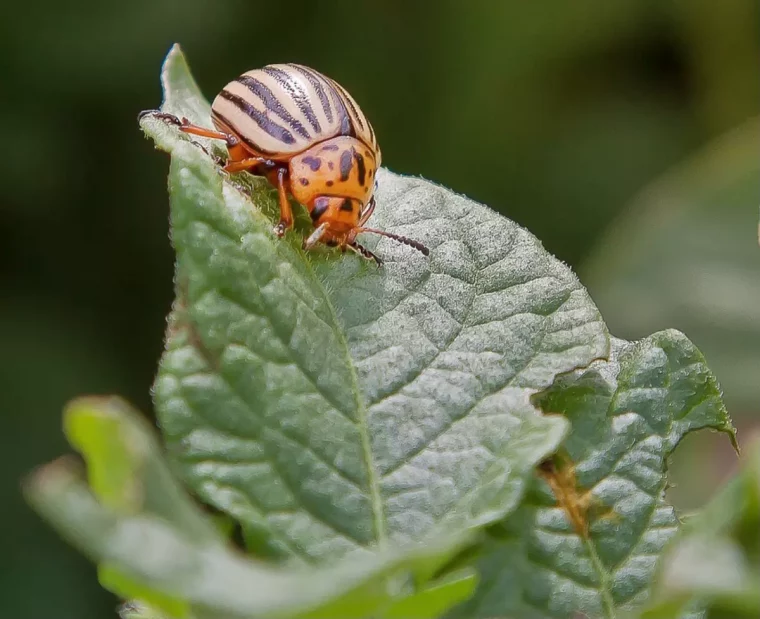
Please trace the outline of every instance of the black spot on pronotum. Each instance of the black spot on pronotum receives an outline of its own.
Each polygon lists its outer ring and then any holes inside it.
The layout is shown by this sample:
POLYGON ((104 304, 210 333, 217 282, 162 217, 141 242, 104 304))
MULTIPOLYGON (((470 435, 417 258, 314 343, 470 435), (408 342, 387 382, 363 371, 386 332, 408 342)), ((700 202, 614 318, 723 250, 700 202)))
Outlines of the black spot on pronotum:
POLYGON ((315 199, 314 207, 310 215, 313 222, 316 223, 327 210, 329 202, 327 198, 322 197, 315 199))
POLYGON ((323 146, 321 150, 324 151, 335 151, 339 150, 339 146, 335 144, 330 144, 323 146))
POLYGON ((353 210, 353 204, 351 200, 347 198, 346 198, 340 206, 340 210, 343 211, 352 212, 353 210))
POLYGON ((332 161, 328 161, 328 166, 329 170, 333 170, 334 169, 334 165, 332 161))
POLYGON ((341 153, 340 162, 340 180, 344 182, 348 180, 352 166, 353 154, 353 149, 347 149, 341 153))
POLYGON ((328 187, 332 187, 334 184, 335 183, 331 180, 327 180, 326 183, 326 184, 328 187))
POLYGON ((307 165, 308 165, 311 170, 316 172, 320 169, 322 162, 320 158, 309 156, 305 156, 302 161, 307 165))
POLYGON ((355 151, 353 153, 357 163, 358 177, 359 184, 362 186, 365 186, 366 174, 366 170, 364 156, 360 153, 355 151))
POLYGON ((309 180, 303 177, 299 179, 300 184, 303 186, 308 186, 309 184, 309 180))

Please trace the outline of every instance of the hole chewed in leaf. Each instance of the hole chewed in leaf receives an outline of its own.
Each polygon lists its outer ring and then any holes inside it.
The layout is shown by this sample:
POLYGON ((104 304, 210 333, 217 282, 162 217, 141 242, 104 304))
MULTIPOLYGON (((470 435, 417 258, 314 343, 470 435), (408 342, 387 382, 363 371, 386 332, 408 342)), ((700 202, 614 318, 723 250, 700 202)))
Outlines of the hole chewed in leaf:
POLYGON ((558 377, 551 388, 535 397, 534 402, 545 414, 562 412, 572 426, 559 455, 543 460, 538 472, 553 494, 554 502, 538 484, 518 511, 503 522, 503 533, 479 562, 483 584, 472 600, 459 609, 455 616, 534 616, 537 609, 545 616, 572 616, 578 612, 594 617, 614 617, 647 599, 659 555, 681 526, 677 514, 665 499, 667 459, 686 433, 709 427, 734 437, 734 431, 720 397, 720 389, 699 351, 681 332, 663 331, 634 344, 613 338, 610 359, 593 363, 587 368, 558 377))
POLYGON ((591 501, 591 493, 578 488, 574 465, 567 457, 560 454, 543 461, 537 469, 540 476, 550 487, 557 501, 558 506, 563 509, 577 534, 583 538, 588 538, 588 519, 589 505, 591 501))
MULTIPOLYGON (((296 562, 321 563, 373 547, 424 539, 477 524, 483 526, 498 520, 516 507, 537 463, 555 451, 568 427, 564 418, 542 416, 529 399, 550 386, 557 375, 585 366, 609 351, 607 328, 577 277, 524 229, 487 208, 426 181, 378 170, 377 207, 369 224, 391 234, 417 239, 431 250, 426 257, 386 239, 367 237, 368 248, 384 258, 384 270, 370 269, 361 258, 328 250, 303 253, 299 228, 279 240, 271 232, 277 206, 270 186, 258 183, 248 197, 235 190, 213 160, 174 127, 146 115, 140 125, 162 150, 171 153, 170 184, 172 242, 177 254, 178 296, 183 297, 182 320, 170 333, 153 390, 157 416, 178 471, 202 499, 238 519, 247 532, 254 529, 296 562)), ((165 98, 162 110, 210 127, 209 109, 177 48, 168 56, 162 76, 165 98)))

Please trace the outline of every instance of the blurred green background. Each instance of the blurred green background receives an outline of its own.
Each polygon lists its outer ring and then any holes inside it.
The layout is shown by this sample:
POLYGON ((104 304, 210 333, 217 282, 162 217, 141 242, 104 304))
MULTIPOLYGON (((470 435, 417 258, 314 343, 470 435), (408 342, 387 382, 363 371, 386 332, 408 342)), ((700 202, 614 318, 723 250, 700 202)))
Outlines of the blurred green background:
MULTIPOLYGON (((646 0, 502 1, 490 0, 282 2, 175 0, 39 2, 6 3, 0 23, 0 99, 5 147, 0 173, 1 280, 0 321, 2 419, 0 545, 5 555, 0 580, 0 617, 18 619, 91 619, 115 616, 115 600, 99 589, 93 569, 46 529, 20 500, 19 478, 34 466, 67 451, 60 429, 60 409, 67 399, 82 393, 119 393, 149 413, 151 386, 172 294, 172 256, 167 235, 166 161, 138 132, 136 112, 160 104, 159 67, 172 42, 181 43, 199 83, 209 98, 240 72, 272 62, 296 61, 312 66, 341 82, 357 98, 379 134, 386 165, 395 171, 427 177, 487 204, 532 230, 550 250, 578 270, 617 336, 636 338, 665 327, 681 328, 702 348, 724 387, 727 402, 745 440, 760 417, 760 252, 757 241, 757 208, 760 203, 759 125, 754 119, 760 112, 760 7, 753 0, 646 0)), ((685 509, 700 505, 736 463, 725 442, 709 436, 690 440, 674 464, 675 502, 685 509)))

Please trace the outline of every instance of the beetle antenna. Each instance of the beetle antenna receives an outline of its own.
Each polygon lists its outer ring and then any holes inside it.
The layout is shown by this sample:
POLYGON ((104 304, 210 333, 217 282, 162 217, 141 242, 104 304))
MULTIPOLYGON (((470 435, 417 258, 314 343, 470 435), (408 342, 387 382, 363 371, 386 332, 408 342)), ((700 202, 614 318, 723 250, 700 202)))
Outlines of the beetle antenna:
POLYGON ((382 266, 383 262, 380 258, 368 249, 355 241, 347 246, 352 249, 352 250, 366 258, 374 260, 378 267, 382 266))
POLYGON ((367 232, 376 234, 393 239, 403 244, 411 247, 419 251, 425 256, 429 256, 429 250, 426 246, 419 242, 404 236, 398 235, 388 232, 372 228, 361 227, 360 232, 367 232))

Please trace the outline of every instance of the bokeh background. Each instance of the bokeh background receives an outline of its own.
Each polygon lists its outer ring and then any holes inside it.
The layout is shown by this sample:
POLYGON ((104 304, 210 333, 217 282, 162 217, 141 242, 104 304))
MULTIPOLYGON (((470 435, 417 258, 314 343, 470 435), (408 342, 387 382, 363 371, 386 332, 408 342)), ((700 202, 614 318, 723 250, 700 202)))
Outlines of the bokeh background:
MULTIPOLYGON (((209 98, 240 72, 272 62, 293 61, 308 64, 341 81, 362 105, 380 137, 387 166, 398 172, 422 175, 487 204, 532 230, 550 250, 578 270, 617 336, 636 338, 668 326, 684 330, 703 350, 723 384, 726 400, 745 441, 760 419, 760 261, 756 213, 760 202, 760 123, 760 7, 754 0, 587 0, 530 2, 489 0, 281 2, 177 0, 6 2, 0 20, 0 106, 4 147, 0 169, 0 537, 0 617, 11 619, 99 619, 115 616, 115 600, 98 588, 93 569, 45 528, 20 499, 19 479, 34 466, 67 451, 60 429, 60 409, 67 399, 82 393, 119 393, 150 414, 149 389, 161 350, 165 316, 171 303, 172 255, 167 236, 166 159, 137 131, 136 112, 160 104, 159 67, 172 42, 181 42, 200 85, 209 98)), ((708 435, 688 440, 673 465, 675 502, 685 510, 700 505, 736 463, 726 441, 708 435)))

